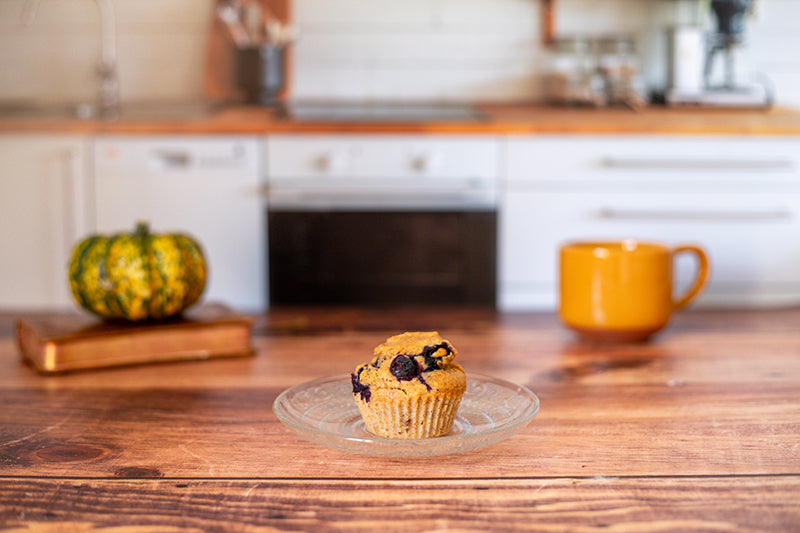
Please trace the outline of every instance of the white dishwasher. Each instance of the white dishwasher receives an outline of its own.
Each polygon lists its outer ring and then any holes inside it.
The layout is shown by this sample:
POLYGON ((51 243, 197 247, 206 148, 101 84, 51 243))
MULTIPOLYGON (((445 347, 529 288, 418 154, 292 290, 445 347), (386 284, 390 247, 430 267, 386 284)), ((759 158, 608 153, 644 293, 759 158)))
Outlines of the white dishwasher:
POLYGON ((209 278, 203 300, 224 303, 241 311, 257 311, 266 308, 265 266, 264 203, 260 185, 260 166, 258 141, 255 137, 175 136, 106 136, 95 140, 95 173, 96 219, 98 232, 107 233, 132 230, 138 220, 148 220, 153 233, 176 232, 191 234, 203 246, 209 271, 209 278))

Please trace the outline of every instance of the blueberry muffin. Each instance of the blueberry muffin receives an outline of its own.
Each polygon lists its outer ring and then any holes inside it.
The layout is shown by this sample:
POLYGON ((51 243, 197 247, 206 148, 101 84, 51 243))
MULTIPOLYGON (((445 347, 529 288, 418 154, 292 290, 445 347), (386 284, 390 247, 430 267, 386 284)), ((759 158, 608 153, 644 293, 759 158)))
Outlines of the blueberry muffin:
POLYGON ((371 362, 358 366, 352 376, 353 394, 368 431, 381 437, 402 439, 436 437, 446 434, 452 429, 456 413, 466 388, 466 376, 461 366, 452 361, 457 352, 449 342, 441 338, 437 332, 407 332, 390 338, 374 349, 374 357, 371 362))

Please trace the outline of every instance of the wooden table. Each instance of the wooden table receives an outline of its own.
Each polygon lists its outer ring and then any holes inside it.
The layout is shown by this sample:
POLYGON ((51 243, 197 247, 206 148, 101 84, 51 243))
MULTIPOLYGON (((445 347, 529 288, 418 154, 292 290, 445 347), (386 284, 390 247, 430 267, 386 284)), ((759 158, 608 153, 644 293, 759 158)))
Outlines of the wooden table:
POLYGON ((144 366, 42 377, 20 362, 11 334, 10 314, 0 324, 0 526, 43 531, 143 526, 160 531, 340 530, 455 530, 624 531, 800 531, 800 309, 738 312, 690 311, 680 315, 650 344, 601 346, 577 342, 550 314, 502 314, 491 310, 401 309, 381 311, 281 309, 255 320, 256 357, 144 366), (458 358, 467 370, 524 383, 541 397, 541 412, 525 429, 505 441, 467 453, 436 458, 404 459, 369 457, 328 449, 298 438, 275 418, 271 406, 279 391, 318 376, 349 372, 391 333, 436 328, 460 350, 458 358))

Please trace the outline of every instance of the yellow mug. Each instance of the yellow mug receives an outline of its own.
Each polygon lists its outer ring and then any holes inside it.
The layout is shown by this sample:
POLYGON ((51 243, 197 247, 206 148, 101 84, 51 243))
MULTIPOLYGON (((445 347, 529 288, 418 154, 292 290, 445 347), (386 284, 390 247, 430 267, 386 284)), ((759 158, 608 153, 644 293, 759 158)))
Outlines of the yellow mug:
POLYGON ((661 244, 628 239, 619 241, 589 242, 575 242, 564 244, 560 250, 560 317, 565 324, 583 337, 597 340, 644 341, 667 325, 673 311, 683 308, 700 293, 707 281, 709 269, 707 255, 700 247, 692 245, 672 247, 661 244), (672 297, 674 256, 683 253, 694 254, 698 261, 697 273, 694 281, 684 294, 677 298, 672 297))

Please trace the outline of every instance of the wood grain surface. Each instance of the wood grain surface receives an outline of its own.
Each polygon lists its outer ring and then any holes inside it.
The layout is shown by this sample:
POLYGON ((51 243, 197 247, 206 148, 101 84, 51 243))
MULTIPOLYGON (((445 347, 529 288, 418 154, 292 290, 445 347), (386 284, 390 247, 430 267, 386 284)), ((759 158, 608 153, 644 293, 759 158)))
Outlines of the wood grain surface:
POLYGON ((550 314, 506 314, 487 309, 286 309, 254 317, 256 357, 162 364, 41 376, 22 363, 10 335, 15 314, 0 317, 0 525, 13 531, 117 530, 204 531, 299 530, 309 531, 388 530, 688 531, 797 531, 800 520, 800 309, 761 311, 689 311, 680 315, 650 344, 592 345, 576 339, 550 314), (369 357, 374 346, 400 330, 437 329, 458 348, 460 363, 470 372, 492 375, 527 385, 541 397, 541 411, 525 429, 505 441, 463 454, 413 459, 368 457, 325 448, 297 437, 275 418, 270 405, 284 388, 321 376, 347 373, 369 357))
POLYGON ((487 479, 466 481, 418 480, 332 480, 318 481, 296 480, 102 480, 68 479, 34 481, 27 479, 8 480, 0 489, 0 501, 11 502, 0 514, 11 531, 49 530, 47 525, 57 521, 63 529, 87 531, 133 525, 160 531, 244 531, 265 528, 288 531, 405 531, 671 531, 795 531, 800 517, 797 507, 799 477, 793 476, 767 479, 714 477, 696 479, 689 488, 684 479, 624 478, 565 478, 487 479))

